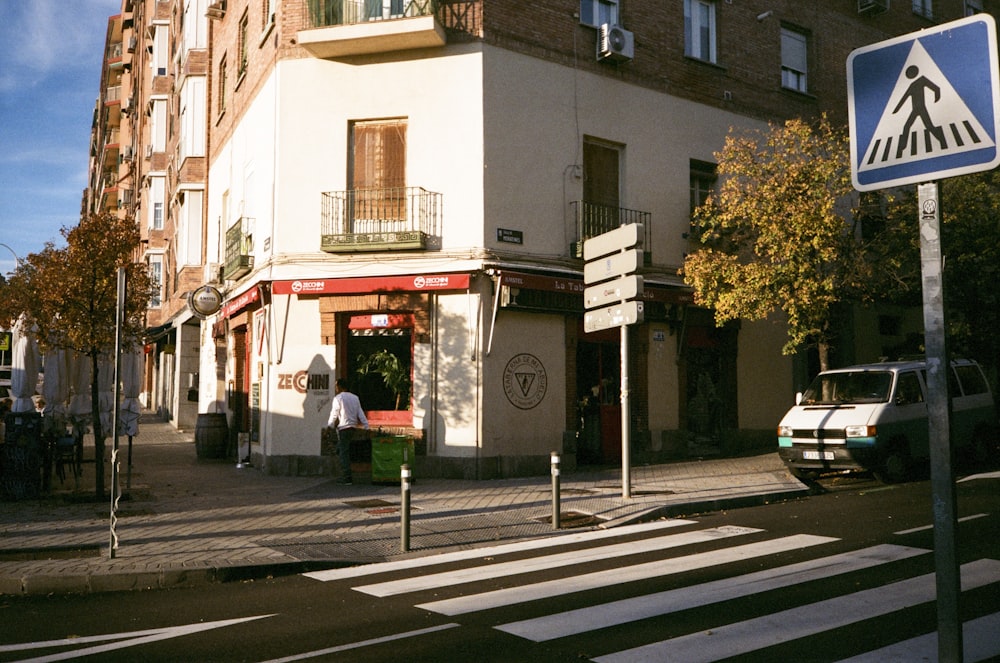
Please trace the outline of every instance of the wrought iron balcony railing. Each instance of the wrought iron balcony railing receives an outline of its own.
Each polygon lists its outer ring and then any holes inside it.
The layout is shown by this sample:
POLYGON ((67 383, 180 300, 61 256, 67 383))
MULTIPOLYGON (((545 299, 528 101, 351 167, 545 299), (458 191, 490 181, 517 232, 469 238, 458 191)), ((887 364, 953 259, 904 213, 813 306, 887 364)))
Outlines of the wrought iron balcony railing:
POLYGON ((223 269, 223 277, 228 280, 235 280, 250 272, 254 267, 253 244, 253 232, 254 218, 242 217, 226 230, 226 248, 225 261, 223 269))
POLYGON ((382 251, 426 248, 428 238, 438 234, 441 220, 442 195, 419 187, 398 187, 381 189, 362 189, 322 193, 321 250, 329 252, 382 251))
POLYGON ((621 226, 640 222, 644 227, 644 262, 648 265, 651 260, 651 213, 643 211, 597 204, 584 201, 572 201, 575 212, 577 240, 570 247, 571 256, 578 258, 583 258, 583 245, 586 240, 612 230, 621 226))
POLYGON ((309 15, 311 26, 315 28, 342 25, 348 25, 372 21, 419 16, 429 16, 435 13, 437 3, 433 0, 308 0, 309 15))

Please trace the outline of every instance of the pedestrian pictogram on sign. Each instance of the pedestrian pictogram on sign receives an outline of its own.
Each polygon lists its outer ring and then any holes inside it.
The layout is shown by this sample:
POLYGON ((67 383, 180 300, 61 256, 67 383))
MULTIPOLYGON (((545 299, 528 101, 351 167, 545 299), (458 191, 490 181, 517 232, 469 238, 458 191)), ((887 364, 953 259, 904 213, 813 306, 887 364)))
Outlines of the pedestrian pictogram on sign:
POLYGON ((994 18, 985 13, 859 49, 848 58, 849 106, 850 111, 852 172, 856 189, 870 190, 990 169, 1000 163, 998 141, 998 82, 994 18))

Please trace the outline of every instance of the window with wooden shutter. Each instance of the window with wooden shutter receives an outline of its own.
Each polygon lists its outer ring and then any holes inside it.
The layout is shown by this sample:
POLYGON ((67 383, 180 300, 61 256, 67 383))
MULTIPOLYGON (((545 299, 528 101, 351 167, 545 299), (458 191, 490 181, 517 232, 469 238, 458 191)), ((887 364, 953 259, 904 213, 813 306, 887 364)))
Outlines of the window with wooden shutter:
POLYGON ((391 230, 384 225, 406 220, 405 172, 406 166, 406 120, 361 121, 351 124, 351 185, 353 197, 353 221, 371 224, 372 228, 356 227, 353 232, 377 232, 391 230))

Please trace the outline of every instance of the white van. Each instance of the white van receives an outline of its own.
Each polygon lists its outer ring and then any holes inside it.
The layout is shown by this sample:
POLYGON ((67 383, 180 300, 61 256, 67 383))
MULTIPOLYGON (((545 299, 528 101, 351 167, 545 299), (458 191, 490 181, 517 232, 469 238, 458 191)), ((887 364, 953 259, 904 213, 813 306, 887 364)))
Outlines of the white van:
MULTIPOLYGON (((929 439, 926 399, 926 363, 922 361, 899 361, 854 366, 820 373, 780 422, 777 431, 779 455, 793 475, 800 477, 833 470, 872 470, 882 482, 903 481, 918 462, 929 459, 929 439)), ((948 376, 952 407, 951 423, 952 443, 963 459, 975 465, 988 462, 995 450, 996 415, 993 397, 978 363, 966 360, 952 361, 948 376)))

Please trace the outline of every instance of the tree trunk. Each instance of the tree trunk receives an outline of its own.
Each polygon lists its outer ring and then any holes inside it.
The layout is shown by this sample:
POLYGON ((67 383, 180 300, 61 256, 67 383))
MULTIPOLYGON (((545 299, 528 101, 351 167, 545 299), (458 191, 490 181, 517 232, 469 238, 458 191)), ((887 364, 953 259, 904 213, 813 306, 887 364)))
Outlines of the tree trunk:
POLYGON ((92 422, 95 444, 95 493, 98 500, 105 498, 104 471, 104 463, 105 433, 102 427, 100 405, 99 384, 99 353, 94 351, 91 355, 92 365, 92 382, 91 386, 92 406, 92 422))
POLYGON ((825 371, 829 369, 829 353, 830 347, 828 343, 822 341, 817 344, 819 362, 820 366, 820 371, 825 371))

